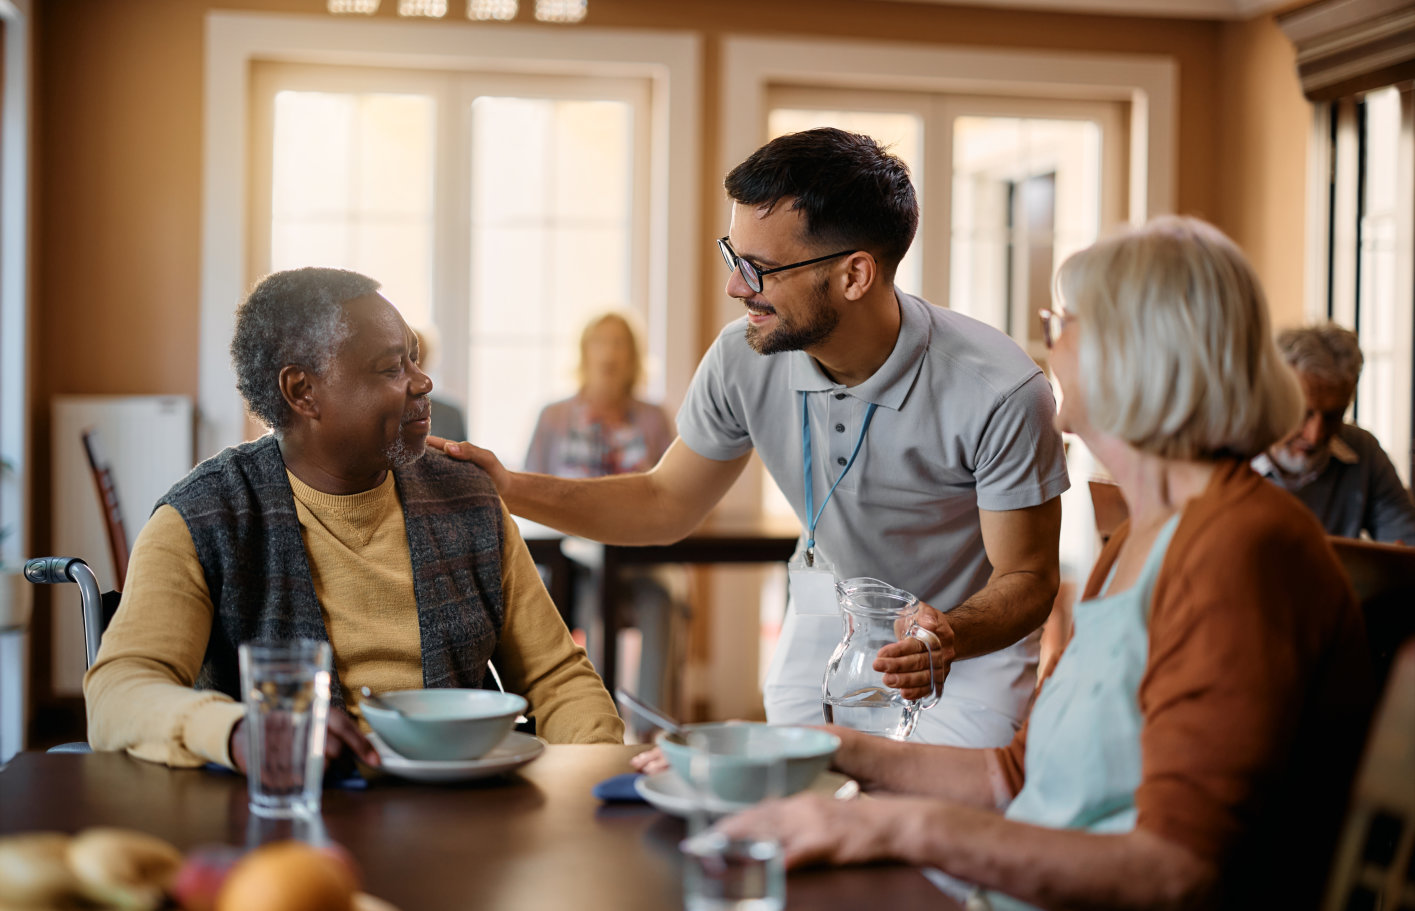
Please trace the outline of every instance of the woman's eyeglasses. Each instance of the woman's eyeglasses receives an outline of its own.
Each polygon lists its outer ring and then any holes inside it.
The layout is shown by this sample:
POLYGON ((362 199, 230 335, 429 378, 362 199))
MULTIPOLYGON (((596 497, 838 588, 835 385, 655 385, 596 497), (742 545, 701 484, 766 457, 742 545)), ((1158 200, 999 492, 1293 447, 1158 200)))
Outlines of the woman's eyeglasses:
POLYGON ((1067 322, 1074 320, 1075 316, 1067 313, 1054 311, 1047 309, 1040 309, 1038 313, 1041 323, 1044 343, 1047 349, 1051 349, 1063 331, 1067 322))

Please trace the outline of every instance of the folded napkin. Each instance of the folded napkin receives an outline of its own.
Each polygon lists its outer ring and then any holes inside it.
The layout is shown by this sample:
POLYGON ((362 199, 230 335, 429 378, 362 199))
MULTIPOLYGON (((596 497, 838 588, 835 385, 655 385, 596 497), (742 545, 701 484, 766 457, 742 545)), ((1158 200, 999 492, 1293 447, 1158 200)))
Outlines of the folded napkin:
POLYGON ((627 803, 634 802, 641 803, 646 802, 635 788, 634 783, 642 774, 632 772, 613 776, 596 784, 592 790, 593 796, 606 803, 627 803))

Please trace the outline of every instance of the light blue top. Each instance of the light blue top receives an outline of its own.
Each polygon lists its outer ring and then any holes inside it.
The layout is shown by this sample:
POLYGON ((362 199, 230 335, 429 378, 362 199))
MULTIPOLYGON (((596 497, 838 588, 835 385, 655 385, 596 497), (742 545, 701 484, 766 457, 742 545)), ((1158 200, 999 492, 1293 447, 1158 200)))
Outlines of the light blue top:
MULTIPOLYGON (((1148 662, 1148 621, 1155 582, 1179 518, 1178 513, 1165 523, 1151 548, 1136 584, 1118 594, 1108 595, 1109 577, 1099 597, 1075 605, 1074 634, 1052 674, 1045 682, 1030 715, 1025 757, 1025 784, 1004 813, 1007 819, 1058 829, 1082 829, 1097 833, 1121 833, 1133 830, 1137 815, 1133 796, 1142 779, 1141 733, 1144 721, 1137 694, 1148 662)), ((987 893, 986 898, 993 911, 1010 911, 1032 907, 1002 895, 987 893)))

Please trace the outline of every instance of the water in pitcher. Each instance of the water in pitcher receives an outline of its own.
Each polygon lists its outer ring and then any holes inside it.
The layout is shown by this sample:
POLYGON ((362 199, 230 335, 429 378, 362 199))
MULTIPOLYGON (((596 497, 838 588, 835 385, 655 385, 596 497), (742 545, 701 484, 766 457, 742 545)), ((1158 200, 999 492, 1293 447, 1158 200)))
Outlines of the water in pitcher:
POLYGON ((900 698, 898 691, 882 686, 868 686, 841 696, 832 696, 822 700, 825 721, 863 732, 896 739, 907 737, 906 731, 912 732, 915 708, 900 698))

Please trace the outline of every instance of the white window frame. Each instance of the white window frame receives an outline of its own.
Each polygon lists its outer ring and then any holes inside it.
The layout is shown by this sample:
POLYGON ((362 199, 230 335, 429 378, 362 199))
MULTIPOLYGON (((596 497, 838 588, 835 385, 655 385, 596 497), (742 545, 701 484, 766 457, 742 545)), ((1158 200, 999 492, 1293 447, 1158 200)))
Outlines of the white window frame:
POLYGON ((252 60, 271 60, 375 67, 598 76, 646 77, 652 83, 652 147, 648 279, 649 349, 663 359, 665 395, 670 407, 682 398, 696 364, 696 309, 683 303, 700 299, 700 82, 701 40, 683 32, 598 30, 562 31, 501 25, 445 22, 360 21, 319 16, 213 12, 207 15, 204 97, 203 216, 198 445, 201 458, 244 438, 244 411, 227 355, 236 307, 250 283, 250 129, 252 60))
POLYGON ((31 38, 29 4, 0 0, 0 19, 4 25, 4 77, 0 106, 3 129, 0 133, 0 225, 0 455, 14 470, 0 474, 0 527, 11 531, 0 545, 0 565, 13 565, 23 558, 28 539, 29 474, 28 467, 29 436, 27 423, 28 365, 27 357, 29 284, 29 158, 31 142, 30 42, 31 38))
MULTIPOLYGON (((808 88, 795 83, 784 87, 768 85, 765 114, 776 108, 866 111, 907 113, 919 117, 924 127, 922 169, 925 175, 918 188, 922 218, 912 247, 929 251, 922 261, 921 288, 908 289, 939 305, 949 304, 953 222, 952 213, 954 134, 957 118, 974 116, 1095 122, 1101 133, 1099 233, 1126 221, 1127 174, 1125 114, 1120 103, 1114 101, 945 94, 935 92, 865 89, 808 88)), ((1031 318, 1010 305, 1009 317, 1015 329, 1031 318)), ((1029 351, 1035 357, 1045 352, 1029 351)))
MULTIPOLYGON (((1335 102, 1314 103, 1308 160, 1307 251, 1307 273, 1304 314, 1308 323, 1330 320, 1349 328, 1357 327, 1359 302, 1358 274, 1359 147, 1354 95, 1335 102)), ((1408 353, 1415 348, 1415 251, 1415 87, 1409 82, 1400 84, 1401 124, 1399 143, 1398 185, 1388 189, 1397 199, 1396 247, 1405 253, 1399 257, 1396 287, 1405 289, 1405 298, 1395 304, 1396 315, 1404 318, 1398 331, 1406 341, 1406 363, 1411 369, 1410 385, 1396 394, 1408 417, 1394 430, 1401 443, 1409 443, 1415 431, 1415 370, 1408 353)), ((1415 478, 1415 445, 1387 451, 1403 482, 1410 485, 1415 478)), ((1360 384, 1369 382, 1364 372, 1360 384)), ((1361 393, 1353 397, 1353 408, 1361 393)))
MULTIPOLYGON (((472 189, 467 169, 471 163, 471 104, 476 98, 493 96, 544 99, 605 100, 622 102, 634 112, 631 143, 636 162, 651 159, 651 91, 643 77, 573 76, 475 71, 393 69, 281 63, 253 67, 250 176, 254 191, 251 201, 251 272, 257 276, 271 271, 272 182, 275 94, 282 90, 360 94, 384 92, 428 97, 436 106, 435 170, 440 178, 433 209, 432 292, 430 322, 440 330, 439 385, 443 395, 462 403, 470 387, 472 370, 467 355, 473 321, 472 307, 485 304, 474 299, 470 272, 472 189)), ((622 304, 650 325, 649 259, 651 190, 649 169, 636 167, 633 175, 628 297, 622 304)), ((646 391, 651 399, 662 400, 668 394, 662 370, 654 369, 646 391)), ((468 427, 474 427, 477 419, 470 411, 468 427)))
MULTIPOLYGON (((759 147, 767 134, 768 96, 774 86, 806 86, 841 90, 876 89, 976 96, 1115 101, 1130 103, 1127 212, 1129 222, 1138 225, 1154 215, 1173 211, 1176 180, 1178 101, 1178 64, 1171 56, 1045 52, 840 40, 785 40, 728 35, 722 41, 719 121, 722 125, 717 171, 725 173, 759 147)), ((761 471, 747 471, 717 510, 724 515, 753 518, 761 513, 763 501, 761 471)), ((713 321, 719 325, 741 316, 740 304, 722 295, 713 321)), ((930 241, 935 257, 943 249, 936 238, 930 241)), ((724 226, 728 219, 725 202, 719 219, 724 226)))

